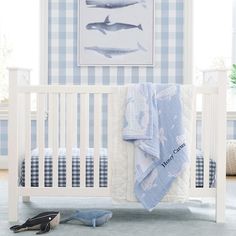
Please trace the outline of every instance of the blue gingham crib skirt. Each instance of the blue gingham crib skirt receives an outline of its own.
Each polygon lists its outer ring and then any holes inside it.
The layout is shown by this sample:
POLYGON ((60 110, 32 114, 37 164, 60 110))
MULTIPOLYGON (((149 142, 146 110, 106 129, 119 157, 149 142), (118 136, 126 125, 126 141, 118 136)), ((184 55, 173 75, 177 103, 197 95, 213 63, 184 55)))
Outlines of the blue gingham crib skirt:
MULTIPOLYGON (((108 177, 108 164, 107 160, 108 158, 107 153, 107 149, 104 148, 100 150, 99 169, 99 187, 107 187, 108 177)), ((73 149, 72 154, 72 187, 80 187, 80 158, 79 160, 80 150, 78 149, 73 149)), ((58 187, 66 187, 66 150, 61 148, 59 151, 58 164, 58 187)), ((52 187, 52 153, 51 149, 45 149, 44 177, 45 187, 52 187)), ((90 147, 86 156, 86 187, 93 187, 94 181, 93 151, 90 147)), ((38 150, 36 149, 32 151, 31 164, 31 187, 38 187, 39 175, 38 150)), ((197 152, 196 163, 196 187, 201 188, 204 186, 204 159, 201 152, 197 152)), ((214 187, 215 183, 216 166, 216 162, 210 158, 209 167, 209 187, 214 187)), ((25 187, 25 162, 23 159, 20 174, 20 185, 25 187)))

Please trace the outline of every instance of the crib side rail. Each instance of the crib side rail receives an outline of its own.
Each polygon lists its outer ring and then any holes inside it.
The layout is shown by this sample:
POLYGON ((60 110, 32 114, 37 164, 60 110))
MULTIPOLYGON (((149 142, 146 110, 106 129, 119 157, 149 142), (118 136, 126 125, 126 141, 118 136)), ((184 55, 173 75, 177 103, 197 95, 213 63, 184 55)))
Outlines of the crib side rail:
POLYGON ((18 85, 13 85, 11 94, 12 98, 11 102, 12 106, 11 112, 9 117, 11 130, 8 137, 12 140, 10 149, 15 150, 9 153, 10 163, 12 163, 13 170, 10 174, 10 183, 14 183, 11 193, 17 191, 18 195, 27 196, 54 195, 67 196, 110 196, 111 165, 113 144, 112 124, 114 115, 114 107, 115 87, 103 86, 68 86, 54 85, 42 86, 18 85), (31 153, 31 106, 30 101, 33 95, 36 99, 36 125, 38 156, 38 188, 32 188, 31 183, 31 170, 32 166, 31 153), (101 186, 100 168, 101 162, 100 158, 102 146, 102 103, 104 94, 107 99, 107 144, 106 149, 108 154, 107 163, 107 173, 108 177, 106 186, 101 186), (89 187, 86 179, 87 169, 87 152, 89 148, 89 130, 93 130, 93 185, 89 187), (48 189, 45 182, 45 148, 48 147, 52 149, 52 185, 48 189), (65 176, 66 182, 64 187, 59 186, 59 178, 58 171, 59 159, 58 152, 61 147, 66 148, 66 156, 65 158, 66 166, 65 176), (73 148, 80 148, 79 160, 80 170, 79 182, 75 187, 72 178, 73 148), (19 148, 21 148, 25 161, 25 181, 24 186, 18 186, 18 164, 20 155, 19 148), (90 104, 90 95, 93 95, 93 127, 89 127, 90 104), (13 135, 18 129, 21 136, 20 138, 13 135), (45 139, 45 135, 47 130, 48 143, 45 139), (19 96, 24 103, 19 104, 19 96), (23 145, 18 141, 25 140, 23 145), (24 123, 20 127, 19 123, 24 123), (80 130, 77 130, 78 125, 80 130))
POLYGON ((103 85, 99 86, 87 85, 80 86, 82 85, 48 85, 30 86, 26 85, 28 86, 20 85, 22 86, 18 86, 17 91, 20 93, 42 93, 46 94, 53 93, 62 93, 69 94, 73 93, 82 94, 102 94, 109 94, 114 92, 117 87, 118 86, 107 86, 103 85))
POLYGON ((56 192, 60 186, 58 182, 59 178, 57 167, 59 164, 58 153, 59 147, 66 147, 66 156, 65 161, 66 165, 65 174, 66 182, 64 188, 70 195, 76 187, 78 195, 86 194, 89 196, 109 195, 109 180, 106 186, 101 186, 100 179, 101 166, 102 130, 102 95, 107 94, 107 131, 108 143, 107 147, 108 153, 107 164, 109 169, 112 157, 111 151, 112 147, 112 127, 111 123, 113 114, 112 109, 114 104, 112 102, 113 90, 106 87, 97 88, 92 86, 87 87, 75 86, 69 87, 47 86, 39 91, 32 89, 29 91, 37 93, 37 144, 39 151, 39 187, 43 188, 46 185, 44 177, 44 156, 45 144, 44 139, 45 135, 44 116, 46 109, 48 118, 48 136, 49 146, 53 151, 52 157, 53 161, 52 165, 53 170, 52 189, 56 192), (74 154, 72 149, 80 147, 79 160, 79 181, 73 183, 73 170, 74 154), (90 133, 93 133, 93 162, 89 164, 87 163, 89 145, 89 140, 90 133), (89 184, 87 179, 88 169, 87 165, 93 165, 93 183, 89 184), (91 103, 91 94, 93 97, 93 114, 90 113, 91 103), (90 127, 90 120, 93 119, 93 127, 90 127), (49 103, 49 109, 47 109, 47 103, 49 103))
POLYGON ((215 197, 216 201, 216 222, 224 222, 225 214, 225 196, 226 188, 225 190, 226 180, 226 86, 227 76, 226 71, 222 70, 218 71, 209 71, 205 76, 211 77, 210 82, 214 79, 214 83, 205 85, 200 87, 196 87, 194 94, 195 100, 194 106, 196 107, 196 100, 197 96, 201 96, 201 103, 202 110, 197 115, 196 108, 193 109, 193 121, 194 119, 192 130, 191 160, 191 176, 190 193, 191 197, 215 197), (201 125, 201 140, 197 140, 202 144, 198 148, 202 149, 203 157, 203 163, 197 162, 196 157, 197 136, 196 133, 196 121, 199 121, 201 125), (200 170, 202 167, 202 172, 200 176, 203 176, 203 186, 199 187, 196 187, 196 166, 197 164, 200 170), (215 188, 209 185, 210 183, 210 172, 215 161, 216 163, 216 175, 215 188))

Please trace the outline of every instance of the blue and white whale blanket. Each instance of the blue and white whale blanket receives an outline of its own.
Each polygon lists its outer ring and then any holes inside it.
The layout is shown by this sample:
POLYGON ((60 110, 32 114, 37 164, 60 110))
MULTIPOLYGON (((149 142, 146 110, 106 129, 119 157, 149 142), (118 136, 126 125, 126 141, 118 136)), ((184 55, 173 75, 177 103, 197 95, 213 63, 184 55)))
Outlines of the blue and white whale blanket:
POLYGON ((127 93, 126 107, 123 131, 123 139, 129 141, 134 142, 135 146, 135 187, 134 191, 137 199, 141 202, 144 207, 150 211, 157 205, 169 190, 173 181, 177 178, 188 163, 189 162, 182 119, 182 108, 180 98, 180 85, 169 85, 145 83, 146 84, 129 85, 127 93))

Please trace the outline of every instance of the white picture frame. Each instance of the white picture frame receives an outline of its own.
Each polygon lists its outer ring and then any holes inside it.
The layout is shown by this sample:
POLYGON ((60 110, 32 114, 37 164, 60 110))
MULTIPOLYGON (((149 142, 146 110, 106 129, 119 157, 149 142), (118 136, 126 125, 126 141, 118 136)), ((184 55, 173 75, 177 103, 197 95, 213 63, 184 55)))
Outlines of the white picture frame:
POLYGON ((78 17, 77 54, 78 66, 154 66, 155 46, 155 15, 155 0, 150 0, 146 1, 140 0, 130 0, 126 1, 116 0, 88 0, 80 1, 78 0, 78 17))

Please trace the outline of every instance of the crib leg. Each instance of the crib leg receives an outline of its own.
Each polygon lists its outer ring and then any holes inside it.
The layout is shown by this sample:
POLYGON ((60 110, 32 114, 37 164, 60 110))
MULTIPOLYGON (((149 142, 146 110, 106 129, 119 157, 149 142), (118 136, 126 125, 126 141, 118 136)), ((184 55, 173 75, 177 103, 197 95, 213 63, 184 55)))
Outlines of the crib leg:
POLYGON ((216 223, 225 223, 225 193, 223 190, 220 194, 219 190, 217 193, 216 202, 216 223))
POLYGON ((216 209, 216 223, 225 223, 225 211, 224 204, 220 205, 221 204, 217 204, 216 209))
POLYGON ((23 196, 22 199, 23 202, 26 203, 30 202, 30 196, 23 196))
MULTIPOLYGON (((218 164, 222 164, 219 161, 216 163, 220 166, 217 166, 217 177, 216 196, 216 223, 225 223, 225 217, 226 199, 226 171, 225 158, 221 158, 224 160, 222 165, 220 165, 218 164)), ((224 156, 222 153, 222 157, 224 156)))
POLYGON ((8 206, 8 212, 9 222, 17 222, 18 220, 18 193, 17 195, 16 191, 12 191, 9 189, 8 206))
POLYGON ((17 166, 16 166, 15 162, 11 162, 13 163, 9 163, 9 170, 8 189, 8 212, 9 222, 14 222, 18 221, 18 207, 19 193, 17 179, 17 171, 15 170, 17 166))

